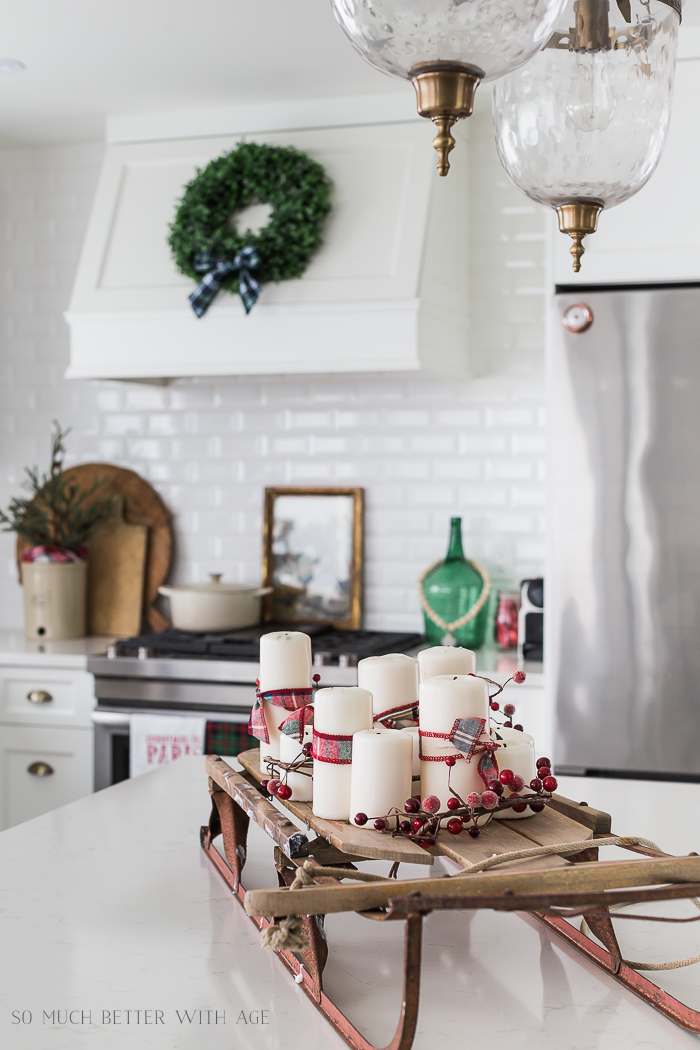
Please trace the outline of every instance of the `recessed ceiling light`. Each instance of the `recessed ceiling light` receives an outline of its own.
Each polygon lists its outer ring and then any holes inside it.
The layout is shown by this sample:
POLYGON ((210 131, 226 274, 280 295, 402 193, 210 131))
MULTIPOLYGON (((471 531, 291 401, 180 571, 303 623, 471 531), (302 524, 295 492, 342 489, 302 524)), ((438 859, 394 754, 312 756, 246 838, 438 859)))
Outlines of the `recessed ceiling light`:
POLYGON ((14 73, 22 71, 25 69, 25 64, 20 61, 9 58, 0 58, 0 73, 14 73))

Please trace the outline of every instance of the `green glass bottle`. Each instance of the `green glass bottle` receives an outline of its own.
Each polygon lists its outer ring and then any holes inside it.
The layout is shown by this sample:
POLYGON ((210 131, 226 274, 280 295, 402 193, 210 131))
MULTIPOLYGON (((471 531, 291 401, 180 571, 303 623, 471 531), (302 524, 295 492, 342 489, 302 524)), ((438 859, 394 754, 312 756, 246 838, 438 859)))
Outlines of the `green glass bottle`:
POLYGON ((489 603, 484 599, 478 614, 461 627, 455 624, 481 599, 485 587, 487 592, 483 599, 489 598, 490 582, 464 557, 461 530, 461 518, 455 516, 452 520, 447 556, 425 576, 422 582, 423 599, 441 623, 436 623, 424 608, 425 632, 428 641, 435 645, 456 645, 478 650, 483 644, 486 636, 489 603))

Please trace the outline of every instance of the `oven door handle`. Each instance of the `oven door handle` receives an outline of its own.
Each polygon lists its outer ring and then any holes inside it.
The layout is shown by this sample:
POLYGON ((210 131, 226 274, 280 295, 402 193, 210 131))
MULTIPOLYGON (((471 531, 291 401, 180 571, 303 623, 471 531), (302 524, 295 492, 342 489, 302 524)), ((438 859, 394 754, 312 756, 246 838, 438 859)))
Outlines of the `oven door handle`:
POLYGON ((95 725, 108 726, 114 728, 123 728, 128 729, 130 725, 130 720, 128 714, 127 716, 117 713, 108 712, 93 710, 90 715, 92 721, 95 725))

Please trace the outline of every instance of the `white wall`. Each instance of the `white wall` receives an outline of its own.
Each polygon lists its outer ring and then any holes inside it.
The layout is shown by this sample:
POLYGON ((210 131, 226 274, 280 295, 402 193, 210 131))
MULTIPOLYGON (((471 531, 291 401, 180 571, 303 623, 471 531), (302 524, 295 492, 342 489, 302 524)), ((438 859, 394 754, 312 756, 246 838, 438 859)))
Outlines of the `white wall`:
MULTIPOLYGON (((424 567, 444 554, 450 515, 462 514, 466 554, 484 561, 501 584, 542 572, 544 556, 544 214, 509 185, 495 155, 488 111, 484 104, 472 120, 472 342, 481 378, 463 382, 426 375, 319 376, 177 381, 165 388, 110 382, 63 381, 62 375, 68 360, 68 331, 61 314, 67 305, 102 154, 99 145, 0 151, 0 498, 3 508, 18 489, 25 464, 47 465, 51 419, 73 427, 67 463, 100 460, 136 469, 158 489, 176 516, 177 552, 174 579, 183 583, 215 570, 242 581, 259 579, 262 491, 266 484, 355 484, 366 488, 366 626, 420 628, 415 581, 424 567)), ((0 535, 0 626, 22 626, 21 596, 13 561, 14 536, 0 535)))

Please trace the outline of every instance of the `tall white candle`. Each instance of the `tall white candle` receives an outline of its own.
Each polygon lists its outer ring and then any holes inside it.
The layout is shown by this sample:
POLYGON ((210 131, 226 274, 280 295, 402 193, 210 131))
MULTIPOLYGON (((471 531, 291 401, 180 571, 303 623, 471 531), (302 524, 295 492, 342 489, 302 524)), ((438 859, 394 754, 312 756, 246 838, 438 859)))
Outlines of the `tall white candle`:
POLYGON ((413 747, 412 775, 415 777, 420 777, 420 753, 419 730, 418 725, 402 728, 401 732, 411 736, 413 747))
MULTIPOLYGON (((310 637, 302 632, 273 632, 260 636, 260 657, 259 688, 261 693, 285 689, 309 689, 312 683, 312 661, 310 637)), ((263 700, 263 707, 270 740, 269 744, 260 743, 260 764, 263 769, 265 758, 280 759, 280 735, 278 726, 290 713, 284 709, 263 700)))
POLYGON ((351 763, 347 761, 352 749, 351 740, 338 741, 324 740, 323 736, 351 738, 355 732, 372 729, 372 696, 367 690, 356 687, 336 687, 317 690, 315 697, 314 728, 315 732, 313 774, 313 811, 316 816, 332 820, 350 820, 351 763), (317 755, 331 753, 339 747, 341 762, 325 761, 317 755))
POLYGON ((373 698, 373 712, 375 717, 384 712, 418 704, 418 661, 404 654, 393 653, 380 656, 368 657, 358 662, 358 686, 369 691, 373 698))
POLYGON ((440 675, 465 675, 476 672, 476 656, 474 652, 465 648, 453 646, 435 646, 421 651, 418 655, 418 661, 421 681, 440 675))
MULTIPOLYGON (((497 733, 502 738, 500 742, 503 746, 496 752, 496 756, 500 770, 509 769, 523 778, 524 783, 523 793, 530 793, 529 783, 537 775, 534 742, 534 738, 528 734, 510 728, 498 728, 497 733)), ((521 813, 514 812, 511 808, 495 813, 497 819, 520 819, 534 815, 528 806, 525 811, 521 813)), ((507 786, 504 790, 503 797, 510 797, 513 793, 507 786)), ((497 735, 493 731, 491 736, 497 735)))
MULTIPOLYGON (((311 742, 313 735, 313 725, 307 725, 304 730, 303 739, 301 744, 297 735, 289 735, 280 732, 280 759, 284 762, 293 762, 302 755, 302 744, 311 742)), ((292 772, 287 774, 286 782, 292 791, 292 800, 297 801, 312 801, 312 777, 301 773, 292 772)))
MULTIPOLYGON (((482 739, 490 740, 488 729, 489 694, 486 682, 480 678, 466 675, 440 675, 422 681, 419 688, 420 704, 420 730, 422 734, 428 733, 449 734, 457 720, 473 718, 483 719, 485 724, 482 739)), ((469 761, 460 756, 450 768, 444 762, 444 756, 460 754, 459 750, 448 738, 421 736, 422 757, 420 767, 422 796, 437 795, 444 809, 450 794, 447 781, 463 799, 471 792, 484 790, 485 785, 478 772, 479 756, 475 756, 469 761)))
POLYGON ((412 770, 412 743, 409 737, 401 731, 386 733, 373 729, 354 733, 351 771, 350 820, 354 819, 355 814, 364 812, 370 819, 387 815, 392 808, 397 808, 403 817, 405 800, 411 796, 412 770))

